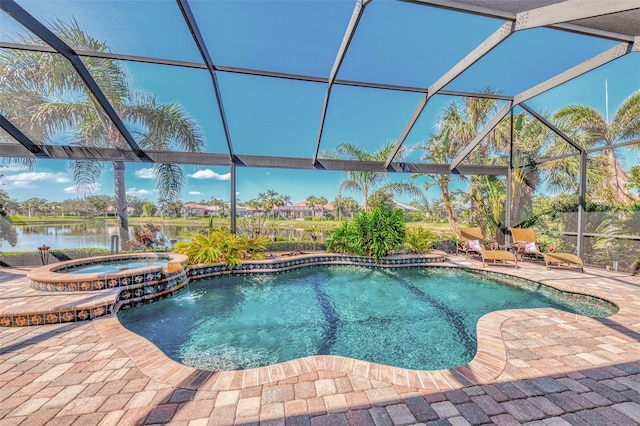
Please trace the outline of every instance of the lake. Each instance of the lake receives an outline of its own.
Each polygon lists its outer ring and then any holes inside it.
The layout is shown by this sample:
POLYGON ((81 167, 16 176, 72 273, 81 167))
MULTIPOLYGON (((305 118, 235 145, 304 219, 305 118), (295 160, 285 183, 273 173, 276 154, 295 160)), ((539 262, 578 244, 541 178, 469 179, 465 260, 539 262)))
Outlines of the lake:
MULTIPOLYGON (((118 234, 116 224, 87 222, 83 223, 60 225, 15 225, 18 237, 17 245, 13 247, 5 242, 0 246, 0 251, 9 252, 19 252, 36 251, 38 247, 45 245, 53 249, 96 248, 111 249, 111 236, 118 234)), ((156 224, 160 229, 168 244, 171 239, 180 240, 182 235, 189 232, 199 232, 203 226, 163 225, 156 224)), ((278 229, 277 236, 291 240, 310 239, 309 233, 303 229, 287 229, 278 229)), ((135 231, 142 230, 142 225, 130 226, 130 234, 133 239, 135 231)), ((317 235, 319 241, 324 240, 324 232, 319 231, 317 235)), ((273 236, 273 230, 268 234, 273 236)))
MULTIPOLYGON (((116 224, 94 223, 89 223, 58 225, 15 225, 18 237, 16 246, 12 247, 6 241, 0 246, 0 250, 21 252, 28 251, 35 251, 39 246, 46 245, 54 249, 91 248, 111 249, 111 236, 118 234, 116 224)), ((196 232, 202 227, 193 227, 169 225, 160 227, 162 235, 166 238, 167 242, 171 239, 179 239, 182 234, 188 232, 196 232)), ((129 227, 132 239, 135 232, 142 229, 142 225, 129 227)))

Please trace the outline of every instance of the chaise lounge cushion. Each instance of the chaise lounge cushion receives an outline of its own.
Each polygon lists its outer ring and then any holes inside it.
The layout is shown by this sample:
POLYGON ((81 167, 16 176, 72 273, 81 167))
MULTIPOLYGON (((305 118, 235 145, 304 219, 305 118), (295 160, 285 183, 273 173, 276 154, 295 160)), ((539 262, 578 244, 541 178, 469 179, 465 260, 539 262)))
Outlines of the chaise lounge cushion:
POLYGON ((481 250, 482 248, 479 240, 469 240, 468 242, 468 246, 469 250, 481 250))

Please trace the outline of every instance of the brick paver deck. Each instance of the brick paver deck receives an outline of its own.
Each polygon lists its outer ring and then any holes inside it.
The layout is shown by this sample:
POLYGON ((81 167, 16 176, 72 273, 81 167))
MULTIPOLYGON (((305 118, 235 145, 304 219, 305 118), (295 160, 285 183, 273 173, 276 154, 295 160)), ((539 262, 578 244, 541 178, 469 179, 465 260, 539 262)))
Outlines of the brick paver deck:
MULTIPOLYGON (((199 371, 171 361, 147 341, 122 328, 114 316, 83 322, 26 327, 0 327, 0 425, 25 424, 130 425, 139 424, 214 425, 237 424, 289 425, 534 424, 640 424, 640 277, 588 268, 585 273, 554 269, 547 271, 542 265, 524 261, 518 266, 492 266, 487 269, 536 280, 564 290, 578 291, 607 299, 619 305, 619 313, 601 320, 550 309, 514 310, 491 313, 483 317, 478 324, 479 352, 471 363, 458 369, 424 372, 394 368, 333 356, 316 356, 254 370, 215 373, 199 371)), ((41 294, 27 292, 26 270, 4 269, 0 271, 0 306, 4 309, 32 308, 29 303, 46 303, 41 294)), ((482 268, 481 262, 453 256, 447 265, 482 268)))

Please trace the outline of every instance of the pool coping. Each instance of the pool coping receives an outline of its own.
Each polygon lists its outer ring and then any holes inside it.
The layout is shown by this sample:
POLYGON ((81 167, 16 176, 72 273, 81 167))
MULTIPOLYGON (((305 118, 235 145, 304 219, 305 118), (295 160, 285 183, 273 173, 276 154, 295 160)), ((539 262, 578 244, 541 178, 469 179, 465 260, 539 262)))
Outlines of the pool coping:
MULTIPOLYGON (((507 364, 507 349, 502 333, 502 325, 512 319, 551 317, 577 317, 581 316, 551 308, 519 309, 491 312, 480 318, 477 327, 477 353, 468 364, 450 369, 434 370, 415 370, 389 366, 335 355, 319 355, 306 357, 254 369, 212 372, 183 365, 171 359, 146 339, 124 328, 114 314, 92 321, 98 334, 111 341, 133 359, 142 372, 154 379, 178 388, 193 389, 229 390, 280 382, 287 379, 319 371, 331 371, 336 373, 352 375, 405 387, 437 391, 458 389, 477 384, 490 383, 503 373, 507 364)), ((601 292, 587 287, 564 282, 548 282, 544 279, 533 279, 520 273, 520 270, 506 269, 499 274, 537 282, 558 290, 584 294, 611 302, 620 308, 617 313, 607 318, 613 323, 621 322, 627 323, 640 313, 640 308, 629 310, 624 298, 605 289, 601 292)), ((478 261, 453 261, 448 258, 446 264, 433 264, 432 267, 451 267, 487 271, 478 261)), ((584 273, 564 270, 570 276, 578 279, 584 273)), ((533 272, 534 276, 544 275, 533 272)))

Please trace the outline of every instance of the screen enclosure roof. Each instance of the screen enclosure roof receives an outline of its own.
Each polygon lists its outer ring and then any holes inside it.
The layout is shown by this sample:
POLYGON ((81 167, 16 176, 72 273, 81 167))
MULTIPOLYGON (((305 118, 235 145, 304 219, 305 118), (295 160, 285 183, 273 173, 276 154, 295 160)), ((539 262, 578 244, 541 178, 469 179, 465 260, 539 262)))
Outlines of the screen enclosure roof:
POLYGON ((434 173, 506 174, 506 165, 469 164, 465 159, 476 146, 486 142, 491 130, 517 108, 543 120, 544 94, 609 64, 623 61, 625 75, 636 85, 640 79, 640 0, 595 1, 591 0, 477 0, 213 1, 195 0, 159 1, 76 1, 0 0, 0 50, 4 52, 32 52, 64 58, 125 144, 116 148, 82 146, 71 142, 66 128, 56 137, 41 141, 7 109, 0 111, 0 157, 141 162, 201 165, 231 165, 253 167, 434 173), (112 104, 113 97, 89 64, 93 58, 111 61, 127 72, 129 88, 154 97, 159 103, 177 103, 201 125, 205 144, 200 152, 146 149, 139 128, 112 104), (492 97, 501 108, 450 164, 433 164, 405 154, 405 148, 423 141, 434 126, 438 112, 454 97, 492 97), (394 147, 385 161, 361 162, 336 159, 327 153, 346 140, 372 151, 387 141, 394 147), (104 44, 89 50, 55 31, 62 24, 74 24, 104 44))

